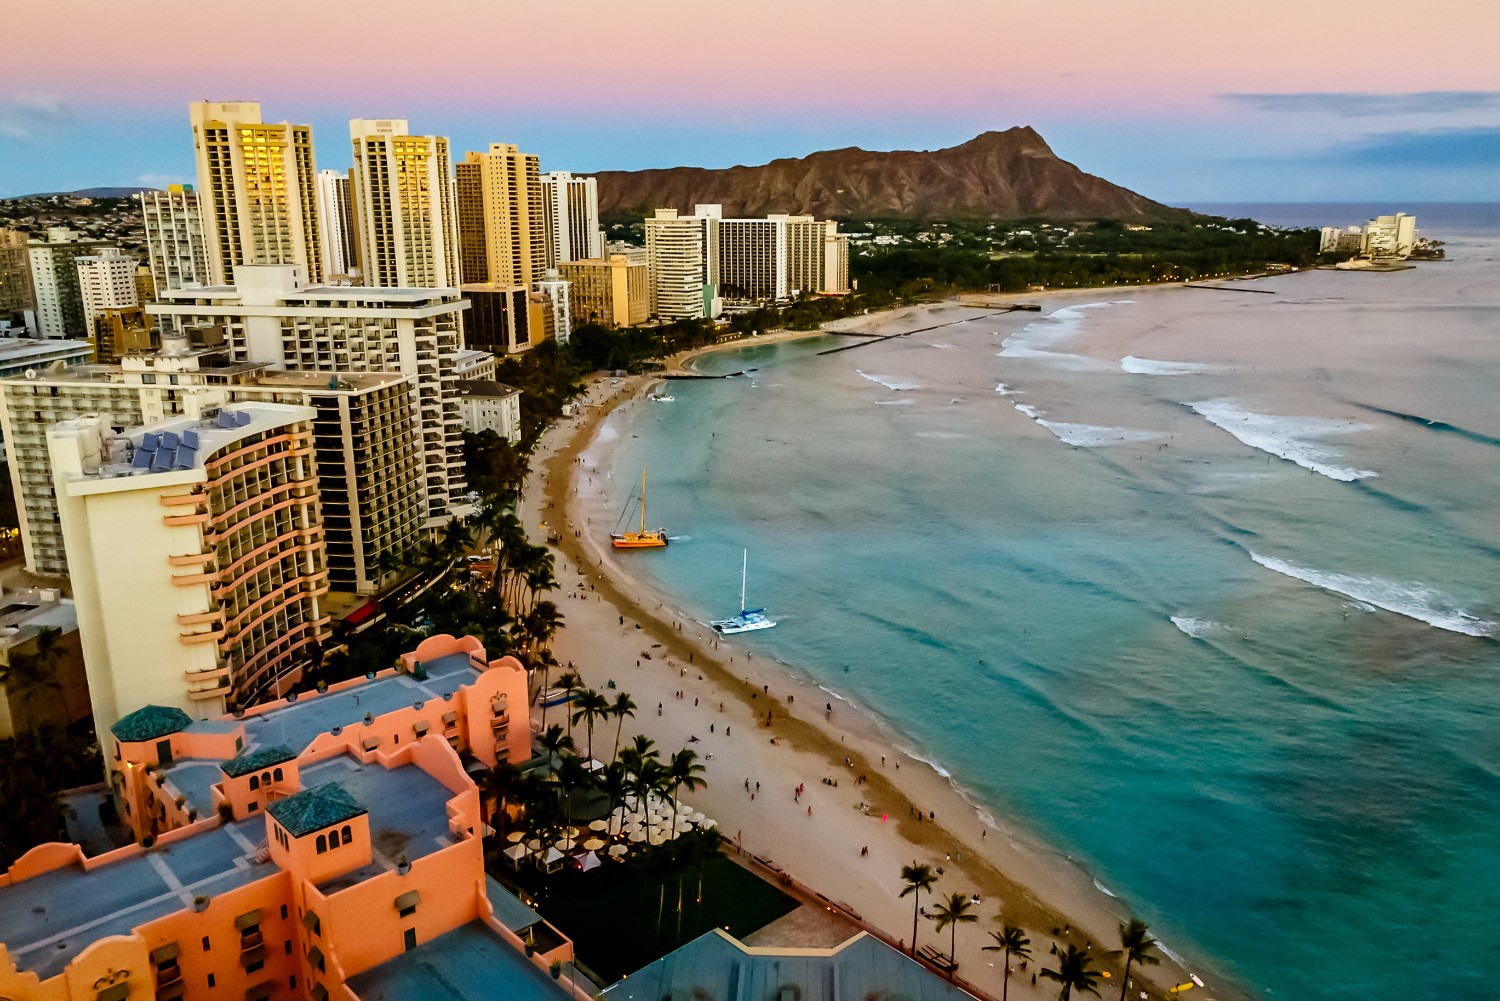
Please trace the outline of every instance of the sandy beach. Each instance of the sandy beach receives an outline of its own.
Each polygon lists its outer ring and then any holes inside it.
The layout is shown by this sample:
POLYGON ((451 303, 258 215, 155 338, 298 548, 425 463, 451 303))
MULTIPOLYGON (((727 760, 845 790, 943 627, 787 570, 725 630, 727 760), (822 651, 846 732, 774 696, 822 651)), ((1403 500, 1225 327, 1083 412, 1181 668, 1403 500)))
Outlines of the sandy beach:
MULTIPOLYGON (((1116 923, 1130 916, 1124 903, 1101 892, 1083 870, 977 809, 934 767, 901 751, 884 726, 768 658, 755 658, 753 639, 717 639, 707 627, 688 618, 630 572, 630 562, 651 558, 650 552, 617 554, 607 546, 609 526, 599 499, 606 484, 594 480, 598 431, 616 408, 641 406, 659 377, 594 380, 578 417, 561 420, 544 434, 535 453, 520 515, 534 540, 557 531, 556 575, 562 586, 554 598, 567 623, 553 644, 558 660, 577 669, 590 687, 630 692, 638 708, 623 737, 644 732, 666 753, 687 745, 697 751, 706 768, 707 788, 683 797, 717 821, 724 834, 908 945, 912 934, 912 900, 899 898, 901 866, 921 861, 944 872, 924 909, 952 893, 979 894, 978 923, 960 925, 957 938, 958 976, 998 996, 1001 972, 996 954, 980 951, 999 927, 997 915, 1028 930, 1034 960, 1012 974, 1011 991, 1021 998, 1055 997, 1056 985, 1046 979, 1032 986, 1032 973, 1048 965, 1053 941, 1091 945, 1099 967, 1114 974, 1099 985, 1105 997, 1118 988, 1119 967, 1106 953, 1117 944, 1116 923)), ((840 322, 840 328, 881 335, 957 319, 974 308, 951 302, 895 310, 840 322)), ((1155 997, 1189 973, 1166 957, 1148 972, 1155 997)), ((594 732, 595 755, 608 761, 616 732, 610 724, 594 732)), ((918 929, 918 943, 948 949, 949 931, 938 935, 925 919, 918 929)), ((687 370, 709 348, 672 359, 668 370, 687 370)), ((1212 983, 1199 997, 1238 997, 1238 992, 1212 983)), ((727 348, 785 338, 773 334, 719 346, 727 348)), ((1101 289, 1070 293, 1097 296, 1101 289)))

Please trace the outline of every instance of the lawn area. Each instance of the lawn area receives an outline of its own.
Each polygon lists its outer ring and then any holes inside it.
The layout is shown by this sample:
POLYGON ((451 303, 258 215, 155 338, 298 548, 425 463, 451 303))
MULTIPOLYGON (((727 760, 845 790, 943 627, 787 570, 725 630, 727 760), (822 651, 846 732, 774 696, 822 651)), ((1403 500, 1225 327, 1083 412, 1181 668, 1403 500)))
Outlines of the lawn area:
POLYGON ((721 854, 715 853, 699 868, 649 868, 635 863, 609 864, 587 873, 567 870, 546 878, 532 868, 523 866, 519 875, 506 871, 504 877, 519 882, 536 901, 536 911, 573 940, 579 961, 611 984, 715 927, 725 928, 737 937, 743 937, 796 908, 799 903, 721 854))

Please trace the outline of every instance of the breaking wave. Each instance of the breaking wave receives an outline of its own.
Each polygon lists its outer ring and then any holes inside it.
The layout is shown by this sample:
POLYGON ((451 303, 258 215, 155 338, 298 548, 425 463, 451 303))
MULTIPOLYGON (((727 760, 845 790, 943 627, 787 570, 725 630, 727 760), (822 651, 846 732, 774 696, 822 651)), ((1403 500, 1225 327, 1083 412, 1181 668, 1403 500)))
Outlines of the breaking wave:
POLYGON ((857 374, 869 381, 873 382, 893 391, 905 391, 920 388, 921 384, 917 383, 900 382, 893 376, 870 374, 856 368, 857 374))
POLYGON ((1202 363, 1167 361, 1146 359, 1133 356, 1126 356, 1120 361, 1121 368, 1124 372, 1132 374, 1167 376, 1175 376, 1218 371, 1219 366, 1202 363))
POLYGON ((1269 415, 1242 410, 1227 398, 1184 404, 1246 445, 1279 457, 1332 479, 1347 482, 1378 476, 1378 472, 1336 465, 1339 453, 1312 439, 1367 430, 1371 425, 1350 421, 1269 415))
POLYGON ((1493 637, 1500 629, 1500 624, 1479 618, 1455 607, 1451 599, 1431 588, 1416 582, 1405 583, 1376 578, 1364 578, 1300 567, 1273 557, 1264 557, 1250 550, 1249 556, 1259 565, 1313 585, 1403 616, 1415 619, 1444 630, 1477 637, 1493 637))

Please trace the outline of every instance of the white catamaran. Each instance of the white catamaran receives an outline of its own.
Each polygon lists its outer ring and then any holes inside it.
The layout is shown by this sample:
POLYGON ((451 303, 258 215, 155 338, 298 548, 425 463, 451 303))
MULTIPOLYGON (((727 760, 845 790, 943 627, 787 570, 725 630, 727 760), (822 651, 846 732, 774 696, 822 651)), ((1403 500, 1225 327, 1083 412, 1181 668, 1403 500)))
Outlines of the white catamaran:
POLYGON ((717 632, 723 635, 728 635, 776 627, 777 623, 766 615, 764 608, 747 610, 745 606, 746 582, 748 563, 748 550, 745 549, 742 561, 742 578, 740 612, 735 616, 727 619, 710 621, 710 625, 717 632))

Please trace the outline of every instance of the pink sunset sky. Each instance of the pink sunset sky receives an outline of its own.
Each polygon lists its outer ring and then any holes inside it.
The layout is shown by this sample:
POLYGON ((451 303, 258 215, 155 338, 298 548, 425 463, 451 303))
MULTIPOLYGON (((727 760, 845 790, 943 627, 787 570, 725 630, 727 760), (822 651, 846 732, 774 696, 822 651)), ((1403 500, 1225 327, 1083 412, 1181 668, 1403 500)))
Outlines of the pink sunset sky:
POLYGON ((320 167, 348 166, 347 118, 407 116, 414 131, 449 135, 459 150, 505 140, 541 155, 544 170, 753 163, 851 144, 878 149, 953 146, 982 131, 1030 123, 1064 159, 1163 201, 1304 200, 1398 196, 1424 200, 1500 200, 1500 2, 1473 0, 1426 4, 1362 0, 1271 0, 1252 5, 1143 0, 946 0, 900 5, 870 0, 763 0, 735 5, 671 0, 461 3, 456 0, 327 2, 14 0, 0 14, 0 195, 88 186, 192 180, 186 105, 191 99, 260 100, 267 119, 313 123, 320 167))

